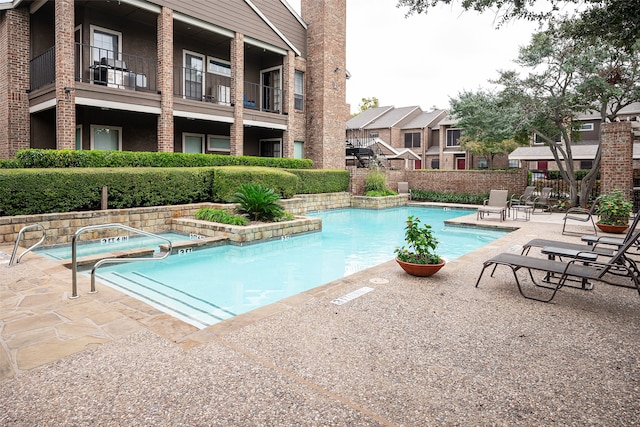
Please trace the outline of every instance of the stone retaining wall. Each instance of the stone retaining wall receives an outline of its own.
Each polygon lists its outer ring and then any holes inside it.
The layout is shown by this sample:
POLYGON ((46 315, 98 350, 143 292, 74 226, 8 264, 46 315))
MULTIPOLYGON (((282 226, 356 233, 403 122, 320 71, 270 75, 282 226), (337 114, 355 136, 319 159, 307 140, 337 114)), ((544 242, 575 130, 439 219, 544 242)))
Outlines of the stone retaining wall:
MULTIPOLYGON (((179 228, 175 219, 186 218, 193 220, 193 216, 198 209, 205 207, 232 210, 233 204, 199 203, 185 205, 122 209, 114 209, 95 211, 26 215, 0 217, 0 244, 14 244, 20 230, 25 226, 40 223, 46 231, 47 238, 43 245, 70 244, 76 231, 84 226, 118 223, 149 232, 158 232, 174 230, 182 233, 184 226, 182 222, 179 228)), ((349 207, 351 198, 348 192, 325 194, 299 195, 292 199, 281 201, 286 210, 296 216, 304 216, 309 211, 316 211, 349 207)), ((91 240, 128 234, 116 228, 87 231, 79 236, 79 240, 91 240)), ((25 247, 33 245, 42 237, 42 231, 25 231, 20 246, 25 247)), ((239 242, 251 241, 256 238, 258 232, 250 227, 246 227, 249 231, 240 234, 239 242)), ((276 237, 292 233, 287 226, 281 235, 269 229, 262 232, 263 238, 276 237)), ((193 233, 214 237, 225 231, 205 228, 193 233)), ((315 226, 308 225, 310 231, 316 231, 315 226)), ((276 223, 273 227, 282 228, 281 223, 276 223)))

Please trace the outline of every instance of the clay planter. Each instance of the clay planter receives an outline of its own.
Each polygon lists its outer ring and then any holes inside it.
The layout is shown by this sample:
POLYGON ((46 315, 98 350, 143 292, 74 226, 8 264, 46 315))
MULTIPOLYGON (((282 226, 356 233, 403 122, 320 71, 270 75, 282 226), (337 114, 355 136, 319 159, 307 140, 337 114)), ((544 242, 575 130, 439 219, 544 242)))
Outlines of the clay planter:
POLYGON ((629 226, 627 225, 611 225, 596 223, 599 229, 606 233, 621 234, 625 233, 629 226))
POLYGON ((409 274, 414 276, 425 277, 431 276, 441 269, 445 264, 445 262, 442 258, 440 264, 416 264, 404 262, 396 258, 396 262, 400 265, 403 270, 409 274))

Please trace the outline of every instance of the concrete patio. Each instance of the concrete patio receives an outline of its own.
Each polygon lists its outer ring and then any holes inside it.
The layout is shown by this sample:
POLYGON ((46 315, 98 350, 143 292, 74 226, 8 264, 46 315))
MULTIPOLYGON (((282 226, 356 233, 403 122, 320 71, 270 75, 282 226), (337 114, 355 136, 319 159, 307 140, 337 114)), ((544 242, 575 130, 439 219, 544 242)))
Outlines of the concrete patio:
MULTIPOLYGON (((276 426, 591 425, 623 426, 640 425, 640 297, 636 290, 600 284, 590 291, 564 288, 550 305, 521 298, 509 269, 499 267, 493 279, 486 273, 478 289, 474 285, 484 260, 501 251, 519 251, 519 245, 536 237, 579 242, 579 237, 561 236, 562 214, 533 214, 530 222, 484 218, 482 225, 517 227, 516 231, 476 251, 449 263, 433 278, 408 277, 393 261, 349 276, 201 331, 98 283, 98 294, 88 294, 89 280, 82 275, 79 299, 69 299, 71 272, 58 264, 29 254, 15 267, 7 268, 8 259, 0 259, 0 425, 219 426, 276 426), (339 306, 331 301, 366 286, 374 290, 339 306)), ((477 222, 475 212, 456 221, 470 225, 477 222)), ((4 246, 0 253, 10 254, 12 248, 4 246)))

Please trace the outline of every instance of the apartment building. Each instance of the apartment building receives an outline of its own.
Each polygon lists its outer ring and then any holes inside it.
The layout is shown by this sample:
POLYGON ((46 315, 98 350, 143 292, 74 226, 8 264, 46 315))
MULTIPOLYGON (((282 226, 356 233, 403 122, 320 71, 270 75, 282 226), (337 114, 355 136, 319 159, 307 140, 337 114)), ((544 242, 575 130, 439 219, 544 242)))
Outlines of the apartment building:
POLYGON ((346 0, 302 0, 300 15, 284 0, 152 0, 93 1, 89 0, 14 0, 0 6, 0 76, 0 140, 0 158, 10 158, 23 148, 184 152, 299 158, 311 158, 317 168, 344 168, 344 131, 348 108, 346 101, 346 0))
POLYGON ((346 127, 347 143, 347 165, 367 166, 368 161, 367 156, 374 157, 386 166, 401 169, 419 169, 432 167, 431 159, 435 158, 439 159, 440 149, 438 131, 439 122, 446 117, 446 111, 438 109, 426 112, 418 106, 396 108, 392 106, 385 106, 366 110, 349 120, 346 127))

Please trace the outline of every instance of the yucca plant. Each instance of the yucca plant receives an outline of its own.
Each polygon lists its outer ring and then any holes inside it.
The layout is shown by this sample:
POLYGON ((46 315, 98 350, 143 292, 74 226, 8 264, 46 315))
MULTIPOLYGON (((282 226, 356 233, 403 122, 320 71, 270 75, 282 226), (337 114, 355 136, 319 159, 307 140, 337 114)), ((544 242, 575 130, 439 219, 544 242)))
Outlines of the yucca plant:
POLYGON ((278 203, 280 196, 272 189, 256 183, 242 184, 232 198, 232 202, 239 204, 235 211, 240 214, 245 215, 251 220, 260 221, 274 221, 286 214, 283 207, 278 203))

